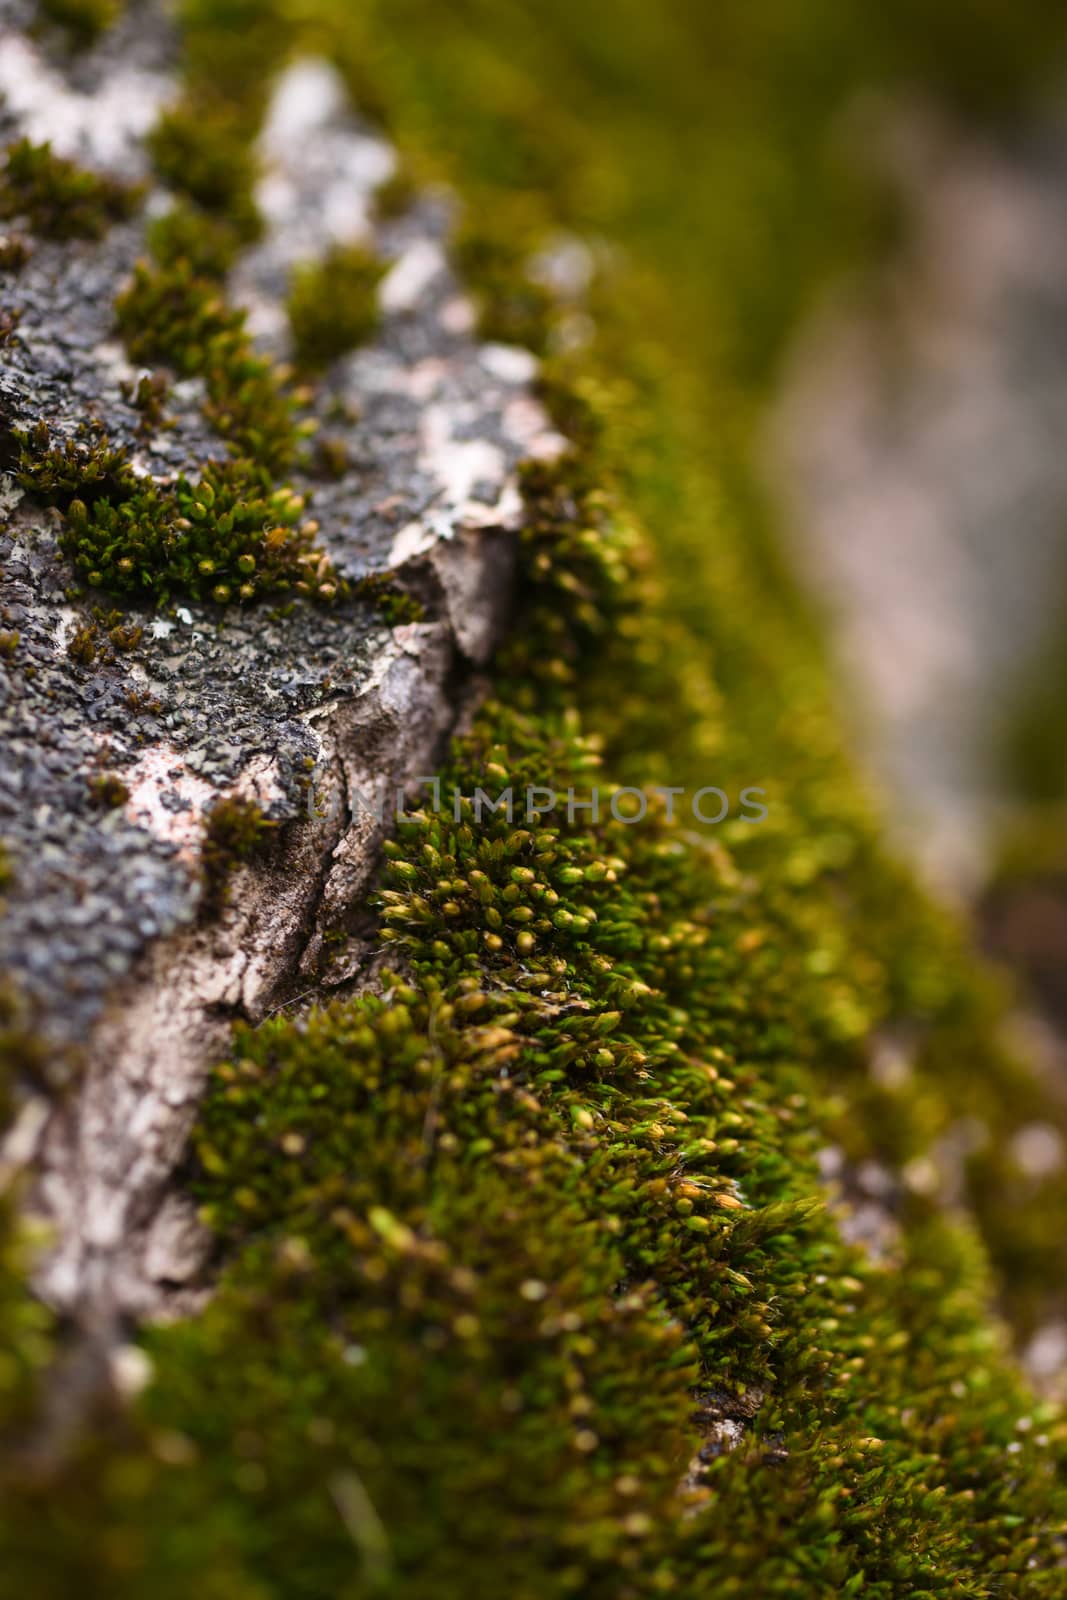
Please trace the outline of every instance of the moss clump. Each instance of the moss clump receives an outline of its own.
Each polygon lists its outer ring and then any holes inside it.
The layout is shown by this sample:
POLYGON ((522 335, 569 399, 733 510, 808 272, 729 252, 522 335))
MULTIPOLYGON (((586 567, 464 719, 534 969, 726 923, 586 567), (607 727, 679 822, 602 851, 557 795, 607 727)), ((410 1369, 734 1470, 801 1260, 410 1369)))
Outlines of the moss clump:
POLYGON ((525 346, 538 354, 544 354, 548 344, 554 301, 548 290, 528 276, 526 255, 521 240, 510 233, 506 221, 494 228, 468 221, 458 232, 453 242, 453 252, 458 270, 480 298, 480 325, 483 335, 488 339, 525 346))
POLYGON ((95 623, 90 622, 82 624, 75 628, 67 644, 67 655, 77 664, 87 667, 94 664, 97 652, 98 630, 95 623))
MULTIPOLYGON (((118 595, 142 594, 163 605, 177 592, 201 599, 247 602, 263 594, 291 593, 332 600, 342 589, 325 556, 314 548, 315 524, 301 520, 305 502, 289 488, 275 488, 267 470, 246 460, 208 463, 196 483, 182 476, 171 486, 137 477, 123 455, 98 438, 88 445, 69 440, 60 447, 49 444, 47 429, 41 424, 32 436, 21 434, 16 480, 65 512, 61 547, 90 584, 118 595)), ((114 616, 105 619, 115 644, 119 620, 114 616)))
MULTIPOLYGON (((51 1057, 48 1047, 34 1027, 26 999, 6 976, 0 983, 0 1129, 5 1128, 13 1107, 16 1090, 37 1087, 48 1081, 51 1057)), ((5 852, 4 859, 5 871, 0 891, 9 888, 14 880, 13 869, 5 852)))
POLYGON ((416 596, 407 591, 396 582, 394 574, 390 572, 368 574, 351 585, 352 597, 368 601, 376 607, 390 627, 424 620, 426 614, 424 605, 416 596))
POLYGON ((152 256, 157 262, 173 265, 184 261, 195 278, 221 280, 232 264, 241 244, 238 232, 225 218, 207 214, 191 204, 178 203, 165 213, 151 221, 146 231, 146 240, 152 256))
POLYGON ((214 282, 198 276, 187 258, 180 257, 165 267, 143 260, 136 262, 132 280, 116 301, 116 320, 131 360, 141 363, 164 362, 185 376, 201 372, 213 343, 239 330, 244 320, 241 313, 228 307, 214 282))
POLYGON ((375 330, 379 318, 377 286, 385 270, 385 263, 371 252, 357 245, 333 248, 321 261, 305 263, 294 270, 287 305, 296 358, 302 367, 318 368, 366 341, 375 330))
POLYGON ((314 438, 311 449, 307 454, 304 464, 305 471, 319 478, 336 481, 345 475, 351 465, 348 444, 341 436, 319 433, 314 438))
POLYGON ((17 272, 27 261, 30 253, 28 244, 22 236, 15 233, 0 235, 0 271, 17 272))
POLYGON ((132 281, 116 302, 117 324, 132 360, 149 363, 161 362, 186 375, 203 375, 207 388, 204 413, 237 454, 279 474, 293 462, 302 429, 294 420, 296 401, 271 362, 256 354, 244 328, 244 312, 228 307, 218 284, 211 278, 200 276, 192 260, 183 255, 165 265, 140 260, 135 267, 132 281))
POLYGON ((540 704, 546 696, 562 702, 572 692, 577 668, 612 637, 636 604, 633 567, 635 548, 633 535, 607 499, 585 456, 573 453, 555 462, 529 461, 520 466, 520 477, 527 513, 520 533, 524 600, 529 625, 508 644, 504 658, 520 704, 540 704))
POLYGON ((299 442, 315 429, 314 420, 303 422, 295 420, 302 394, 289 386, 287 372, 257 354, 243 329, 215 341, 206 351, 205 376, 208 395, 203 412, 236 454, 258 464, 275 476, 285 472, 295 461, 299 442))
POLYGON ((127 707, 134 716, 157 716, 163 711, 162 702, 149 691, 130 688, 125 692, 124 701, 127 707))
POLYGON ((20 641, 20 633, 16 630, 2 630, 0 634, 0 659, 7 661, 13 660, 17 652, 20 641))
POLYGON ((18 452, 15 468, 16 481, 24 488, 50 503, 61 504, 77 493, 93 497, 121 481, 126 473, 125 459, 121 451, 112 448, 101 432, 87 429, 84 437, 77 439, 66 438, 59 444, 54 444, 47 424, 42 418, 32 431, 15 430, 13 436, 18 452))
POLYGON ((142 189, 78 167, 75 163, 54 155, 49 143, 35 144, 25 138, 7 147, 4 165, 0 172, 0 219, 20 218, 33 233, 56 239, 99 239, 111 225, 130 216, 140 203, 142 189))
POLYGON ((230 877, 237 866, 260 855, 274 835, 277 824, 268 819, 256 802, 237 795, 218 800, 204 817, 201 849, 202 913, 209 917, 217 916, 228 900, 230 877))
POLYGON ((109 664, 115 661, 115 652, 126 652, 135 648, 143 638, 143 627, 124 624, 118 611, 109 612, 100 607, 94 607, 91 617, 76 626, 67 643, 67 653, 72 660, 85 667, 97 664, 109 664))
POLYGON ((259 595, 291 592, 333 599, 339 587, 324 556, 314 550, 312 530, 298 525, 304 503, 289 490, 273 490, 269 475, 245 462, 209 464, 196 484, 183 477, 170 489, 125 474, 116 492, 89 503, 76 498, 67 505, 63 548, 91 584, 117 594, 142 593, 163 604, 176 592, 221 603, 250 601, 259 595))
MULTIPOLYGON (((33 1419, 37 1397, 37 1377, 53 1357, 52 1315, 29 1291, 26 1280, 32 1257, 27 1231, 17 1212, 18 1191, 10 1170, 0 1188, 0 1329, 4 1330, 0 1353, 0 1455, 11 1462, 15 1474, 23 1470, 14 1453, 24 1428, 33 1419)), ((24 1000, 7 980, 0 980, 0 1136, 6 1133, 17 1104, 17 1092, 46 1083, 49 1063, 48 1051, 31 1026, 24 1000)), ((0 846, 0 895, 14 878, 6 851, 0 846)))
POLYGON ((89 790, 92 803, 99 808, 105 810, 118 809, 125 805, 129 798, 130 791, 123 781, 115 774, 99 774, 89 779, 89 790))
POLYGON ((41 12, 51 22, 65 29, 76 43, 83 47, 90 45, 116 21, 122 10, 122 0, 41 0, 41 12))
POLYGON ((204 376, 208 390, 204 414, 227 440, 235 454, 280 475, 291 465, 304 428, 294 422, 296 401, 271 363, 257 355, 245 330, 244 313, 226 304, 223 280, 241 244, 257 237, 260 225, 253 198, 256 164, 252 143, 260 97, 254 93, 243 98, 209 87, 203 78, 192 79, 182 102, 162 115, 148 142, 157 173, 183 197, 169 212, 151 224, 146 238, 152 258, 138 263, 131 284, 116 301, 117 322, 132 360, 165 363, 183 374, 204 376))
POLYGON ((123 395, 141 414, 140 430, 148 434, 167 425, 164 408, 169 386, 166 374, 161 372, 142 373, 135 383, 124 381, 121 385, 123 395))
POLYGON ((144 636, 144 629, 139 625, 126 624, 122 620, 121 613, 114 611, 105 613, 102 609, 97 609, 96 615, 106 631, 109 642, 114 649, 124 653, 134 649, 140 644, 144 636))
POLYGON ((407 213, 415 203, 418 191, 414 177, 408 166, 400 164, 391 176, 375 189, 373 200, 375 214, 379 220, 393 220, 407 213))
POLYGON ((247 122, 233 102, 221 96, 192 93, 177 105, 164 112, 149 137, 148 146, 157 173, 175 192, 188 198, 205 211, 219 215, 242 242, 256 238, 261 226, 252 195, 257 170, 247 122))
MULTIPOLYGON (((50 1312, 27 1290, 26 1275, 34 1256, 24 1223, 19 1219, 12 1194, 4 1193, 0 1195, 0 1325, 4 1330, 4 1344, 0 1359, 0 1442, 16 1470, 29 1474, 16 1453, 21 1433, 32 1419, 37 1395, 37 1380, 55 1354, 50 1312)), ((0 1128, 5 1127, 7 1102, 4 1052, 11 1032, 3 1019, 3 1003, 0 999, 0 1128)))

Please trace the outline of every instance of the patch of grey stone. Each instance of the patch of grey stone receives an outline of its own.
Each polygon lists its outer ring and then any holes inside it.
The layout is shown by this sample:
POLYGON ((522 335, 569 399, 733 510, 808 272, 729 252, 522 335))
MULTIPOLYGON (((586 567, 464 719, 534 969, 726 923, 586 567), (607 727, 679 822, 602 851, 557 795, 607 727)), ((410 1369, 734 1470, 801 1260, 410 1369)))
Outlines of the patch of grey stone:
POLYGON ((0 828, 15 872, 0 930, 0 958, 36 1008, 39 1025, 56 1045, 83 1039, 115 977, 124 976, 147 942, 191 920, 199 893, 195 867, 202 810, 219 795, 243 786, 253 763, 269 762, 269 780, 255 786, 266 815, 279 822, 295 822, 307 808, 307 784, 322 750, 308 714, 360 691, 370 677, 374 659, 392 644, 369 605, 349 605, 332 611, 299 604, 286 615, 263 607, 220 619, 207 608, 178 606, 170 619, 140 607, 124 607, 123 623, 143 627, 142 642, 129 651, 110 650, 106 628, 98 627, 97 658, 84 664, 71 657, 70 639, 87 620, 86 608, 66 603, 52 517, 17 507, 0 536, 4 574, 4 626, 20 635, 0 688, 0 828), (130 792, 125 805, 102 809, 91 782, 114 773, 130 792))
MULTIPOLYGON (((690 1462, 679 1490, 689 1494, 706 1489, 709 1468, 716 1459, 736 1449, 746 1439, 746 1432, 760 1408, 765 1397, 763 1389, 751 1388, 742 1395, 734 1395, 723 1389, 712 1388, 693 1391, 694 1409, 690 1417, 703 1443, 690 1462)), ((766 1464, 787 1460, 788 1453, 779 1434, 764 1442, 761 1457, 766 1464)), ((701 1509, 701 1501, 695 1498, 692 1510, 694 1514, 701 1509)))
MULTIPOLYGON (((18 318, 16 337, 5 345, 0 373, 0 465, 11 465, 15 454, 11 434, 44 420, 57 444, 82 437, 87 424, 98 424, 143 474, 165 475, 226 454, 224 444, 202 419, 199 382, 172 385, 166 398, 167 430, 146 440, 140 413, 128 399, 143 371, 127 360, 115 328, 114 299, 144 249, 145 220, 168 204, 165 194, 149 190, 142 214, 111 229, 102 240, 51 241, 32 237, 30 259, 18 269, 0 273, 0 302, 18 318)), ((175 41, 159 6, 151 3, 128 10, 90 51, 48 50, 49 33, 32 38, 4 19, 0 32, 0 144, 22 137, 50 143, 55 154, 130 182, 148 182, 150 174, 144 139, 164 104, 177 93, 169 71, 175 41)), ((22 233, 15 218, 10 230, 22 233)))
MULTIPOLYGON (((432 195, 374 234, 391 267, 381 284, 382 330, 365 349, 334 364, 314 405, 347 465, 327 484, 308 465, 288 480, 309 498, 322 543, 345 576, 393 571, 428 603, 426 620, 391 628, 368 601, 222 609, 179 599, 166 612, 123 602, 123 624, 143 629, 132 648, 112 648, 99 620, 97 656, 68 646, 108 597, 81 594, 57 547, 59 517, 2 478, 3 627, 20 639, 0 668, 0 830, 15 868, 0 930, 0 962, 15 975, 58 1053, 76 1045, 81 1069, 74 1089, 48 1106, 26 1098, 7 1148, 38 1168, 34 1199, 57 1239, 38 1276, 45 1297, 113 1341, 123 1318, 193 1303, 203 1244, 172 1187, 208 1064, 225 1050, 233 1016, 256 1020, 321 981, 325 934, 360 905, 388 823, 355 797, 409 786, 432 769, 508 614, 514 529, 522 512, 514 470, 520 457, 561 447, 531 390, 535 362, 524 352, 478 344, 470 311, 445 261, 448 202, 432 195), (198 916, 202 815, 220 795, 252 796, 279 827, 277 846, 233 875, 227 904, 213 921, 198 916), (106 773, 125 786, 103 806, 91 780, 106 773)), ((113 229, 100 243, 35 244, 30 260, 5 286, 22 319, 0 385, 0 425, 6 433, 44 418, 56 438, 72 438, 93 417, 140 471, 165 483, 225 450, 201 417, 197 384, 174 385, 165 404, 174 426, 146 441, 121 386, 135 377, 112 333, 112 303, 143 244, 143 217, 113 229)), ((394 158, 334 96, 307 93, 330 76, 321 63, 297 63, 279 82, 264 139, 266 236, 235 269, 231 285, 264 349, 285 356, 284 298, 298 234, 301 254, 318 256, 335 237, 357 237, 369 227, 370 195, 394 158), (302 108, 307 137, 270 141, 285 104, 302 108), (289 192, 300 214, 291 229, 279 197, 289 192)), ((55 64, 24 39, 21 59, 44 76, 69 128, 70 95, 94 93, 73 62, 64 91, 55 64)), ((139 58, 136 29, 123 28, 99 57, 113 73, 139 58)), ((34 137, 47 137, 46 95, 36 96, 34 137)), ((127 152, 113 170, 133 172, 138 159, 127 152)), ((166 55, 156 39, 153 73, 166 55)))
POLYGON ((512 469, 522 456, 557 452, 562 444, 529 391, 537 366, 527 351, 481 344, 472 337, 473 311, 449 267, 445 248, 453 210, 446 194, 422 195, 402 217, 374 223, 374 189, 393 172, 396 157, 390 146, 355 122, 345 105, 343 86, 330 65, 314 60, 295 63, 282 77, 259 144, 264 173, 256 198, 269 226, 262 242, 244 254, 231 275, 231 293, 265 346, 284 359, 291 353, 283 304, 294 265, 321 257, 337 243, 362 243, 376 250, 389 265, 378 292, 383 323, 375 341, 335 362, 324 382, 320 404, 325 430, 342 448, 351 466, 338 480, 316 484, 298 475, 297 488, 312 489, 323 544, 345 577, 407 567, 409 580, 431 572, 449 601, 457 565, 467 565, 462 531, 516 527, 521 509, 512 469))
POLYGON ((36 0, 0 0, 0 141, 25 137, 36 143, 48 141, 58 155, 136 182, 150 175, 144 140, 163 102, 174 94, 173 69, 175 38, 165 3, 148 0, 123 8, 115 22, 88 47, 71 39, 67 31, 42 19, 36 0))

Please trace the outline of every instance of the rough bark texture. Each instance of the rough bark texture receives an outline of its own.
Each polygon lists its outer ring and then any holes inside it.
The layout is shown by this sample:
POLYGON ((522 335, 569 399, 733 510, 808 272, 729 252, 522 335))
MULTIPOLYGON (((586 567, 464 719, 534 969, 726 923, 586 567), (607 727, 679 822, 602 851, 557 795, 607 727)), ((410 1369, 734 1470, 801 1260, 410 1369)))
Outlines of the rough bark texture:
MULTIPOLYGON (((76 578, 57 547, 58 515, 2 479, 3 624, 20 638, 0 685, 0 826, 13 866, 0 952, 57 1056, 75 1068, 64 1094, 26 1100, 4 1147, 8 1166, 37 1165, 34 1203, 56 1230, 38 1285, 49 1302, 96 1325, 190 1301, 205 1248, 195 1222, 170 1188, 209 1064, 224 1047, 232 1018, 260 1019, 285 1002, 358 977, 362 945, 338 916, 365 890, 396 793, 432 770, 506 615, 519 499, 513 470, 520 457, 559 445, 531 391, 533 360, 520 351, 476 342, 472 313, 446 262, 447 200, 427 195, 399 220, 371 225, 370 197, 395 164, 392 149, 351 117, 337 77, 323 63, 302 61, 280 79, 261 138, 263 238, 235 265, 229 287, 263 350, 287 356, 285 300, 291 267, 344 240, 372 241, 390 264, 380 286, 381 326, 373 341, 329 369, 314 406, 349 463, 332 482, 289 474, 320 526, 318 541, 345 579, 386 572, 423 603, 423 620, 390 627, 371 600, 223 608, 176 599, 168 609, 123 604, 124 622, 145 630, 137 647, 79 662, 68 647, 101 596, 70 599, 76 578), (221 795, 255 798, 278 832, 268 857, 237 869, 220 915, 206 916, 200 870, 203 815, 221 795), (91 780, 114 773, 129 795, 115 810, 98 805, 91 780)), ((201 380, 175 383, 164 404, 169 425, 146 435, 128 395, 139 376, 114 332, 114 301, 143 247, 144 221, 166 203, 153 188, 142 213, 96 242, 35 242, 29 262, 5 284, 5 303, 20 319, 0 375, 0 424, 10 464, 14 430, 46 421, 55 440, 73 439, 87 415, 132 456, 136 471, 164 483, 226 453, 200 412, 201 380)), ((95 62, 93 95, 58 79, 23 34, 0 34, 0 84, 7 98, 6 135, 51 139, 56 152, 125 177, 148 178, 141 137, 169 93, 167 29, 137 9, 95 62)))

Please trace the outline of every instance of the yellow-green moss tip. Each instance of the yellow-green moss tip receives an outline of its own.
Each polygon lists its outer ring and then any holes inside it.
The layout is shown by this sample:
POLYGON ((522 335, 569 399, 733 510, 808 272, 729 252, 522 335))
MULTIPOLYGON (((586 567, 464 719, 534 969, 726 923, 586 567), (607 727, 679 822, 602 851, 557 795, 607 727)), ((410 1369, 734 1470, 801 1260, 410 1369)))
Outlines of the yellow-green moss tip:
POLYGON ((274 835, 277 825, 268 819, 257 802, 238 795, 231 795, 216 801, 205 815, 201 843, 202 909, 207 916, 217 915, 228 898, 230 876, 237 865, 250 860, 263 851, 274 835))

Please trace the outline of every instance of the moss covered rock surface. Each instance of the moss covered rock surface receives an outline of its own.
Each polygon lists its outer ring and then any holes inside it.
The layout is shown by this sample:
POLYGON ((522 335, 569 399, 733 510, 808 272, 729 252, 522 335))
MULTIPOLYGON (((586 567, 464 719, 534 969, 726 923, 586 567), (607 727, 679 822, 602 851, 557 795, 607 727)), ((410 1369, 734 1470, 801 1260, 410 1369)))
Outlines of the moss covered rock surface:
MULTIPOLYGON (((61 1443, 28 1422, 0 1366, 0 1413, 14 1445, 0 1545, 12 1593, 315 1600, 325 1596, 818 1596, 1065 1595, 1064 1417, 1027 1391, 1010 1352, 1062 1295, 1067 1197, 1063 1173, 1032 1182, 1014 1165, 1012 1133, 1057 1113, 1041 1084, 1000 1044, 1001 997, 968 957, 958 931, 885 855, 839 738, 819 642, 777 566, 745 452, 783 334, 826 265, 808 208, 852 191, 825 153, 826 128, 854 85, 924 72, 938 90, 1001 111, 1032 73, 1022 38, 993 18, 949 85, 919 23, 907 44, 876 29, 877 72, 844 7, 782 8, 766 40, 729 8, 709 44, 701 14, 626 7, 633 30, 554 4, 530 31, 521 5, 478 6, 458 20, 416 3, 351 12, 322 0, 295 22, 289 8, 187 1, 183 11, 190 92, 216 94, 226 72, 256 111, 266 65, 298 43, 330 52, 355 89, 530 250, 467 244, 465 258, 493 332, 536 309, 535 342, 554 353, 542 393, 571 449, 523 469, 517 614, 483 697, 439 771, 445 805, 409 808, 385 848, 369 937, 374 983, 240 1027, 219 1058, 193 1131, 183 1180, 214 1240, 210 1298, 197 1315, 141 1331, 148 1385, 121 1406, 101 1392, 61 1443), (665 226, 640 203, 675 171, 678 152, 655 141, 709 102, 702 73, 721 40, 792 80, 796 98, 725 96, 696 123, 713 164, 687 163, 698 242, 666 271, 665 226), (622 785, 764 790, 767 820, 703 825, 654 799, 640 824, 620 821, 609 803, 622 785), (559 223, 595 228, 631 248, 575 305, 541 291, 559 223), (586 795, 597 784, 602 808, 511 819, 478 806, 477 790, 586 795), (634 128, 622 89, 638 66, 662 116, 634 128), (767 223, 795 263, 783 287, 767 223), (491 315, 519 271, 531 286, 491 315)), ((48 1330, 12 1265, 0 1279, 15 1374, 36 1370, 47 1395, 48 1330)), ((345 945, 369 907, 338 890, 326 934, 345 945)), ((844 246, 859 248, 877 208, 858 198, 844 246)), ((348 514, 323 486, 339 553, 348 514)), ((210 209, 218 191, 204 179, 188 199, 210 209)), ((314 624, 336 641, 335 611, 314 624)))

